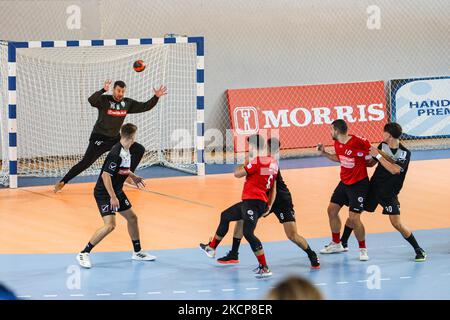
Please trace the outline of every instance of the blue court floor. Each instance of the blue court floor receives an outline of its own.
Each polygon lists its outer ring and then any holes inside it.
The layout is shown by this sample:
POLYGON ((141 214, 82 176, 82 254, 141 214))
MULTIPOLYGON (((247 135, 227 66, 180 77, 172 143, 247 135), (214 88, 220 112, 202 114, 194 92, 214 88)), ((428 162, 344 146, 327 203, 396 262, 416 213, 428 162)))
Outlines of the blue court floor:
MULTIPOLYGON (((0 282, 8 286, 22 299, 262 299, 267 291, 278 282, 288 275, 299 275, 308 279, 323 292, 327 299, 450 299, 450 229, 417 230, 414 234, 428 254, 428 260, 422 264, 414 262, 414 251, 397 232, 368 235, 367 240, 371 261, 359 262, 356 240, 351 239, 349 253, 321 256, 322 270, 311 270, 305 254, 293 244, 287 241, 265 243, 266 255, 274 276, 265 280, 255 279, 251 271, 256 265, 256 260, 247 244, 242 246, 239 265, 229 266, 219 265, 196 248, 171 250, 151 251, 159 258, 153 262, 136 262, 130 260, 131 252, 95 253, 91 254, 94 268, 87 270, 78 268, 74 254, 0 254, 0 282)), ((330 240, 322 238, 309 240, 312 249, 318 250, 330 240)), ((219 247, 218 256, 225 254, 229 247, 219 247)))

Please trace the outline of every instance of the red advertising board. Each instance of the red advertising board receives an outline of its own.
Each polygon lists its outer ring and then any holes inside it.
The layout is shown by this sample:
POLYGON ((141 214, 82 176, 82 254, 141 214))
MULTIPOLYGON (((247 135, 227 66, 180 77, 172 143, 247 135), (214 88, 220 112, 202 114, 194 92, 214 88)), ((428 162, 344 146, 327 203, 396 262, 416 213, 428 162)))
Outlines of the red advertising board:
POLYGON ((387 122, 386 101, 383 81, 371 82, 313 85, 282 87, 239 89, 228 89, 227 93, 231 122, 235 140, 235 151, 244 151, 245 145, 244 141, 247 136, 257 133, 269 136, 275 136, 279 137, 283 149, 315 147, 319 142, 328 145, 332 144, 330 124, 335 119, 345 119, 349 126, 349 133, 365 137, 372 142, 379 142, 382 138, 383 126, 387 122))

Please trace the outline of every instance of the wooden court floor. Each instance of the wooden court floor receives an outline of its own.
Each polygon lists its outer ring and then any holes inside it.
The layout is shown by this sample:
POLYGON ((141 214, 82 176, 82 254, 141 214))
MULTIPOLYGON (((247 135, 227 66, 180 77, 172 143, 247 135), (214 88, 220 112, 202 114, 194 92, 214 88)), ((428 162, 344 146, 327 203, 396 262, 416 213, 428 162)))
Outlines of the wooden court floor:
MULTIPOLYGON (((200 241, 207 241, 214 233, 222 210, 240 200, 243 180, 234 178, 232 174, 219 174, 202 177, 195 176, 148 179, 146 191, 129 188, 125 190, 139 219, 142 245, 146 250, 196 247, 200 241)), ((93 182, 67 185, 62 193, 54 194, 51 186, 27 187, 13 190, 0 189, 0 253, 66 253, 77 252, 84 247, 91 235, 102 223, 93 196, 93 182)), ((450 199, 448 188, 450 177, 450 159, 412 161, 400 198, 403 222, 412 229, 450 228, 450 199)), ((325 237, 330 235, 326 210, 331 194, 339 179, 339 167, 322 167, 284 170, 283 176, 293 195, 299 232, 306 237, 325 237)), ((123 251, 132 250, 124 220, 118 215, 116 229, 93 251, 123 251)), ((276 217, 272 215, 258 222, 256 233, 263 242, 285 240, 284 232, 276 217)), ((379 208, 375 214, 364 213, 363 220, 368 234, 393 231, 388 219, 379 208)), ((223 243, 229 244, 231 240, 231 229, 223 243)), ((348 211, 344 208, 340 215, 345 219, 348 211)))

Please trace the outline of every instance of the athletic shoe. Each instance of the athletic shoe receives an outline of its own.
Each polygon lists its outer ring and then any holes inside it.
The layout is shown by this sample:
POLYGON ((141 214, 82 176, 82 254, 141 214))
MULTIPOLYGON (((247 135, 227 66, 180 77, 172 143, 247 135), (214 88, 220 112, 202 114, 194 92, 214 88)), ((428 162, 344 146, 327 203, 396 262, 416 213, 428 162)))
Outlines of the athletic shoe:
POLYGON ((272 273, 268 266, 265 266, 259 265, 254 271, 256 270, 255 275, 255 277, 259 279, 271 277, 272 275, 272 273))
POLYGON ((154 256, 153 256, 142 250, 138 252, 133 252, 132 256, 132 260, 143 261, 153 261, 157 258, 154 256))
POLYGON ((92 267, 92 264, 90 258, 90 253, 86 253, 88 252, 84 253, 78 253, 76 257, 76 258, 78 262, 81 267, 86 268, 88 269, 92 267))
POLYGON ((313 252, 314 253, 309 256, 308 257, 311 263, 311 268, 314 269, 320 269, 320 262, 318 256, 317 258, 317 254, 313 251, 313 252))
POLYGON ((325 247, 324 249, 320 250, 320 253, 323 254, 328 254, 344 252, 344 248, 341 243, 336 243, 332 241, 331 243, 326 246, 325 247))
POLYGON ((210 258, 214 258, 215 256, 216 250, 210 247, 209 244, 206 244, 200 243, 199 248, 210 258))
POLYGON ((368 252, 366 248, 360 248, 360 256, 359 260, 362 261, 368 261, 369 259, 368 252))
POLYGON ((65 185, 65 183, 61 181, 59 182, 56 184, 55 184, 54 188, 54 192, 57 193, 57 192, 61 192, 63 188, 65 185))
POLYGON ((348 252, 349 251, 348 244, 349 243, 345 243, 341 242, 344 249, 343 253, 344 252, 348 252))
POLYGON ((418 262, 424 262, 426 259, 427 255, 425 251, 421 248, 418 248, 416 251, 415 261, 418 262))
POLYGON ((239 263, 238 254, 237 252, 229 251, 226 256, 225 256, 221 258, 217 259, 217 262, 223 264, 237 264, 239 263))

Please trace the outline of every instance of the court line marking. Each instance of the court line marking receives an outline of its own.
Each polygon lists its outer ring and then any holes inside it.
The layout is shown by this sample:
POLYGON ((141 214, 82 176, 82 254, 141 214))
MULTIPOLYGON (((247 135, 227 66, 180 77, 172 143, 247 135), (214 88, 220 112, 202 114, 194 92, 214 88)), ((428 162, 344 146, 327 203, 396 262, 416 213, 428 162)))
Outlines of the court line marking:
POLYGON ((209 293, 212 291, 210 290, 197 290, 198 293, 209 293))
POLYGON ((46 297, 56 297, 59 295, 53 294, 47 294, 42 296, 46 297))
POLYGON ((195 201, 172 195, 146 189, 140 189, 135 186, 127 185, 127 187, 143 192, 150 193, 166 197, 177 200, 189 203, 194 204, 201 206, 210 208, 214 208, 214 206, 204 203, 195 201))
POLYGON ((109 296, 112 294, 108 293, 97 293, 96 296, 109 296))
POLYGON ((17 298, 30 298, 33 296, 29 295, 21 295, 17 296, 17 298))
POLYGON ((339 281, 341 282, 337 282, 335 283, 340 285, 341 284, 347 284, 350 282, 344 281, 339 281))
POLYGON ((229 288, 227 289, 222 289, 223 292, 228 292, 235 291, 235 289, 229 288))
POLYGON ((367 282, 370 280, 365 279, 367 280, 358 280, 355 282, 362 283, 367 282))
POLYGON ((124 295, 136 295, 136 293, 130 292, 132 293, 126 292, 121 294, 124 295))
POLYGON ((317 283, 313 285, 320 286, 325 286, 328 284, 326 283, 317 283))
POLYGON ((161 292, 159 291, 154 291, 152 292, 147 292, 148 295, 152 295, 161 294, 161 292))
POLYGON ((179 290, 177 291, 173 291, 174 294, 186 294, 186 291, 179 290))
POLYGON ((258 290, 260 289, 255 287, 253 288, 246 288, 246 290, 250 291, 254 290, 258 290))
POLYGON ((401 276, 398 278, 403 279, 409 279, 413 277, 409 276, 401 276))
POLYGON ((73 294, 69 295, 72 297, 84 297, 84 294, 73 294))

